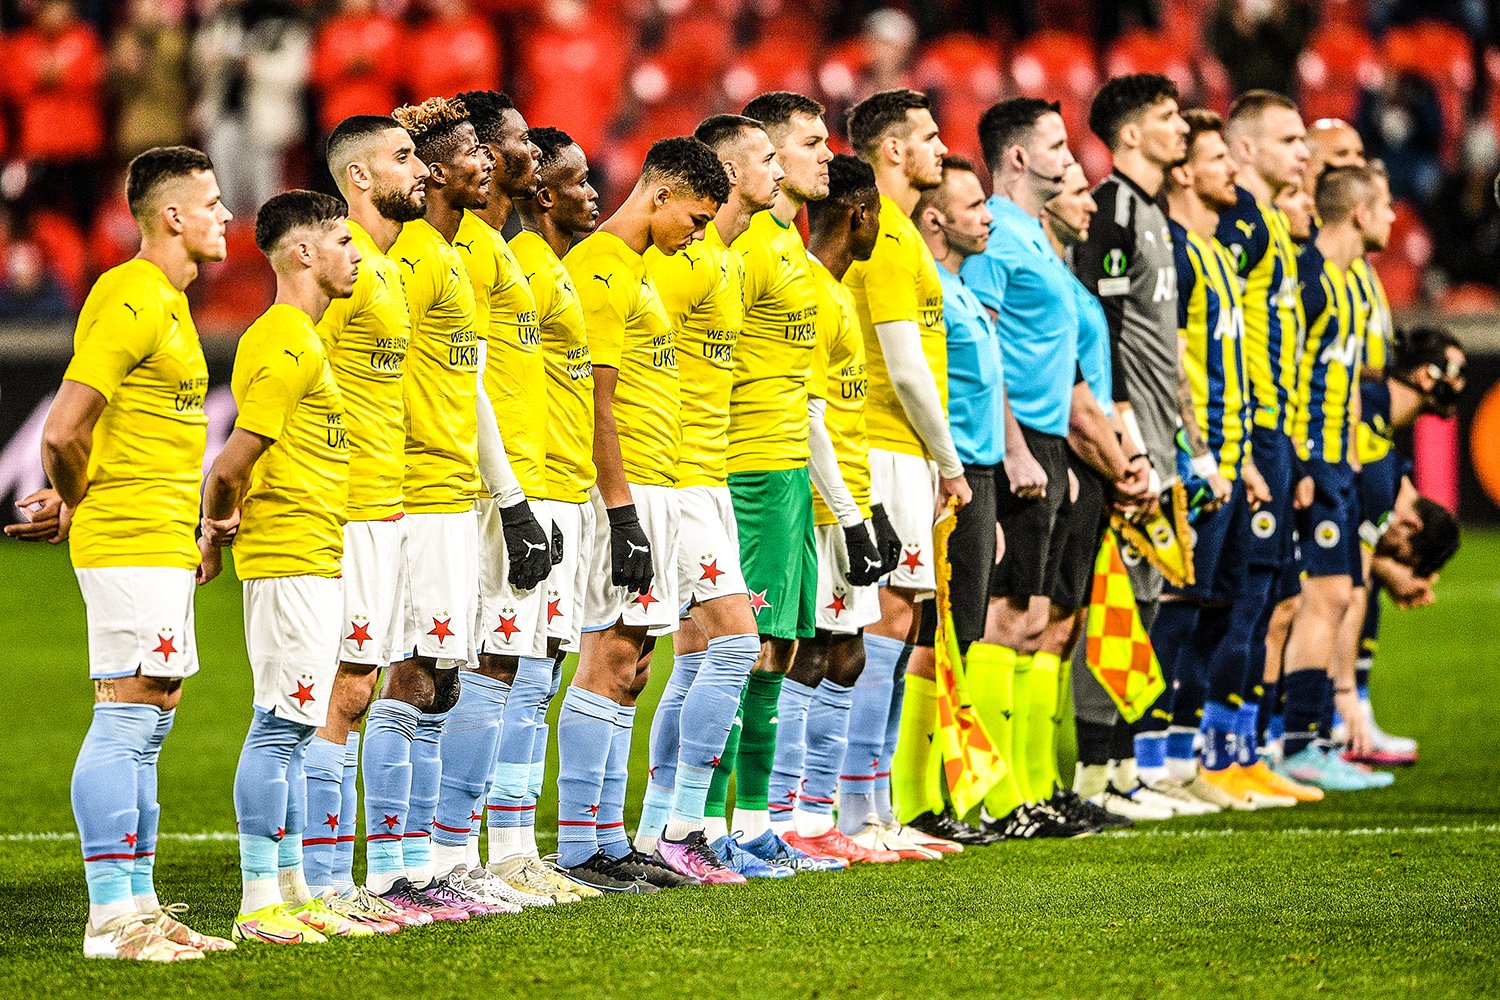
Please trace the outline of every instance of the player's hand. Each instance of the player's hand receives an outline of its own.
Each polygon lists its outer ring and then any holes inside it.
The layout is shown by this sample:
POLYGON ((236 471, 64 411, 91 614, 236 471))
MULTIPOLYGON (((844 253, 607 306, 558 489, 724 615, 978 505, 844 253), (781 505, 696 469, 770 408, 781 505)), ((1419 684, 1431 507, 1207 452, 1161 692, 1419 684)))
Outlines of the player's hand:
POLYGON ((1307 509, 1312 504, 1314 497, 1314 480, 1309 476, 1304 476, 1295 484, 1293 499, 1294 509, 1299 510, 1307 509))
POLYGON ((949 498, 957 498, 959 509, 967 505, 972 499, 972 491, 964 475, 960 474, 958 477, 950 478, 939 476, 937 504, 937 515, 947 508, 949 498))
POLYGON ((195 573, 195 581, 198 586, 203 586, 218 576, 222 569, 222 549, 212 543, 206 534, 199 537, 200 563, 195 573))
POLYGON ((1351 686, 1340 691, 1336 691, 1334 697, 1334 707, 1344 723, 1348 750, 1354 756, 1364 756, 1372 750, 1372 738, 1368 722, 1355 687, 1351 686))
POLYGON ((1246 487, 1247 497, 1252 510, 1258 510, 1262 504, 1270 503, 1273 498, 1267 483, 1252 462, 1245 462, 1241 470, 1241 476, 1246 487))
POLYGON ((843 527, 845 546, 848 558, 847 579, 853 586, 868 586, 878 581, 883 574, 883 561, 875 543, 871 521, 866 521, 859 524, 843 527))
POLYGON ((1072 468, 1068 468, 1068 475, 1069 499, 1071 504, 1077 501, 1080 489, 1080 484, 1076 474, 1072 468))
POLYGON ((57 491, 45 487, 21 499, 16 506, 25 520, 19 523, 6 526, 4 532, 6 536, 23 541, 47 541, 52 544, 57 544, 67 539, 71 521, 72 510, 64 505, 57 491))
POLYGON ((1115 485, 1116 490, 1125 497, 1137 503, 1145 499, 1149 493, 1151 469, 1149 458, 1141 454, 1127 463, 1125 475, 1115 485))
POLYGON ((1006 541, 1003 528, 997 523, 996 528, 996 539, 994 561, 994 565, 998 566, 1004 556, 1006 549, 1006 541))
POLYGON ((611 546, 611 579, 614 584, 641 595, 650 589, 654 580, 651 545, 640 523, 634 503, 606 510, 610 526, 611 546))
POLYGON ((203 535, 208 538, 211 544, 221 547, 231 545, 236 537, 240 521, 240 511, 237 507, 228 518, 220 520, 211 519, 205 516, 202 520, 201 527, 203 535))
POLYGON ((899 563, 903 546, 899 535, 895 530, 882 504, 877 503, 872 505, 870 523, 872 527, 877 553, 880 559, 881 575, 891 572, 899 563))
POLYGON ((1230 482, 1220 472, 1216 472, 1207 479, 1217 505, 1221 506, 1229 500, 1232 490, 1230 482))
POLYGON ((551 529, 551 550, 550 557, 551 565, 555 567, 562 562, 565 554, 564 549, 564 536, 555 520, 551 529))
POLYGON ((1048 478, 1045 470, 1022 442, 1015 449, 1007 452, 1003 461, 1004 469, 1012 494, 1018 498, 1029 499, 1039 499, 1044 497, 1048 483, 1048 478))
POLYGON ((525 591, 532 590, 546 578, 552 566, 550 538, 533 514, 528 502, 523 501, 499 510, 508 561, 508 578, 512 587, 525 591))

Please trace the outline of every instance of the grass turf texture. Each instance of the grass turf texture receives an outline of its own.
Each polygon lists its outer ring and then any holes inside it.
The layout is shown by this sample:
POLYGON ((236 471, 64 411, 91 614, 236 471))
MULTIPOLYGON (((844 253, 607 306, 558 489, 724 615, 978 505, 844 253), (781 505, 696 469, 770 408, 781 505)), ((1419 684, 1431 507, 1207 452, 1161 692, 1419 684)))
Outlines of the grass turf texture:
MULTIPOLYGON (((1007 843, 936 862, 912 862, 767 883, 580 903, 554 910, 409 931, 392 938, 283 949, 260 946, 174 968, 83 960, 79 948, 86 898, 68 796, 69 774, 91 712, 82 606, 63 550, 0 543, 0 626, 11 654, 0 720, 14 747, 0 797, 0 996, 140 996, 237 991, 248 996, 421 998, 538 993, 600 997, 659 993, 695 996, 994 996, 1294 995, 1331 990, 1350 996, 1473 996, 1495 992, 1500 935, 1500 826, 1494 762, 1500 755, 1488 640, 1500 611, 1500 534, 1475 532, 1442 581, 1438 606, 1416 613, 1389 613, 1374 687, 1384 725, 1422 740, 1422 761, 1387 790, 1331 796, 1319 805, 1148 825, 1136 833, 1069 842, 1007 843)), ((163 841, 159 848, 158 885, 164 901, 189 901, 193 926, 225 936, 240 898, 230 781, 250 713, 237 584, 229 574, 199 593, 197 616, 202 671, 192 680, 162 760, 163 841)), ((635 738, 631 808, 643 790, 645 724, 635 738)), ((555 752, 538 824, 551 841, 555 752)), ((666 673, 659 668, 642 704, 653 706, 666 673)))

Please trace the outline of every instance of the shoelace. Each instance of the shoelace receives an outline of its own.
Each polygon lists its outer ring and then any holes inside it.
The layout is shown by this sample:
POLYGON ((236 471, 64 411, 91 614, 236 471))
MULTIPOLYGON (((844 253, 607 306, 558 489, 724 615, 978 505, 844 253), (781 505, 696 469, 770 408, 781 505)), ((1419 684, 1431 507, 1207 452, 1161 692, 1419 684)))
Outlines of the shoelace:
POLYGON ((352 895, 344 898, 362 910, 384 917, 390 916, 396 913, 397 909, 391 903, 375 894, 362 885, 357 885, 352 895))
POLYGON ((703 836, 697 836, 687 846, 687 852, 705 866, 712 869, 725 867, 703 836))

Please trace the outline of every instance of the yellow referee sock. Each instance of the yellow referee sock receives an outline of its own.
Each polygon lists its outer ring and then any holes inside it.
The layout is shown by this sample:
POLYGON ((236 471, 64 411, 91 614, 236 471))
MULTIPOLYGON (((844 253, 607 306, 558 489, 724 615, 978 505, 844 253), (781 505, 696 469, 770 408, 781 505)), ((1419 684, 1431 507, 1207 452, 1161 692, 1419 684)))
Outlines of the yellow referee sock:
POLYGON ((1013 648, 977 641, 969 647, 966 658, 966 676, 973 705, 1006 765, 1005 773, 986 796, 985 806, 991 817, 1003 817, 1024 801, 1016 780, 1018 769, 1013 753, 1012 719, 1014 694, 1014 674, 1017 655, 1013 648))

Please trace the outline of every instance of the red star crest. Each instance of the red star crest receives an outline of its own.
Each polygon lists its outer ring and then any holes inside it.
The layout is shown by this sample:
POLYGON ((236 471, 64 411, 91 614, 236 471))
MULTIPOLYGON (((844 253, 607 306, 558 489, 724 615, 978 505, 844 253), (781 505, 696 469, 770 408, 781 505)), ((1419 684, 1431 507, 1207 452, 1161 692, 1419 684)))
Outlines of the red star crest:
POLYGON ((712 585, 716 585, 718 578, 727 574, 718 568, 716 558, 708 563, 700 563, 702 573, 699 580, 706 580, 712 585))
POLYGON ((598 804, 593 804, 587 807, 587 810, 592 817, 597 817, 600 807, 598 804))
POLYGON ((908 551, 901 561, 901 565, 905 567, 909 570, 914 571, 923 565, 918 550, 913 549, 908 551))
POLYGON ((305 684, 298 682, 296 691, 289 696, 298 701, 300 707, 305 707, 308 702, 315 700, 311 684, 305 684))
POLYGON ((337 830, 339 823, 339 818, 337 814, 330 813, 326 815, 324 823, 330 830, 337 830))
POLYGON ((383 824, 389 830, 393 829, 401 823, 399 815, 385 814, 383 820, 383 824))
POLYGON ((556 618, 562 616, 560 608, 560 598, 556 599, 547 600, 547 620, 549 624, 556 618))
POLYGON ((722 755, 715 755, 709 762, 711 766, 717 768, 720 764, 722 759, 722 755))
POLYGON ((158 634, 159 642, 158 646, 153 649, 154 652, 162 655, 164 662, 168 661, 171 654, 179 652, 175 647, 174 641, 173 637, 163 633, 158 634))
POLYGON ((433 617, 434 628, 426 634, 430 635, 438 636, 440 643, 443 642, 454 634, 450 627, 451 618, 437 619, 439 618, 433 617))
POLYGON ((278 840, 283 839, 286 834, 286 828, 284 827, 278 827, 273 835, 273 839, 278 840))
POLYGON ((352 630, 351 634, 345 637, 346 641, 356 641, 358 650, 362 651, 364 641, 371 641, 369 630, 368 622, 351 622, 351 626, 352 630))
POLYGON ((832 610, 836 617, 848 609, 843 595, 835 594, 833 600, 826 608, 832 610))
POLYGON ((499 619, 499 625, 494 631, 503 634, 507 641, 513 638, 520 630, 516 623, 516 615, 506 616, 502 615, 499 619))
POLYGON ((133 832, 125 834, 122 838, 122 842, 128 846, 135 847, 138 840, 138 835, 133 832))
POLYGON ((787 801, 793 802, 798 798, 796 789, 789 789, 787 792, 785 797, 787 801))
POLYGON ((648 779, 654 779, 658 768, 657 766, 648 766, 648 779))
POLYGON ((753 612, 758 615, 761 610, 772 607, 771 603, 766 598, 766 590, 750 593, 750 606, 753 612))
POLYGON ((639 594, 632 602, 640 605, 644 610, 648 610, 651 605, 655 603, 659 603, 659 599, 654 597, 654 588, 649 588, 644 592, 639 594))

